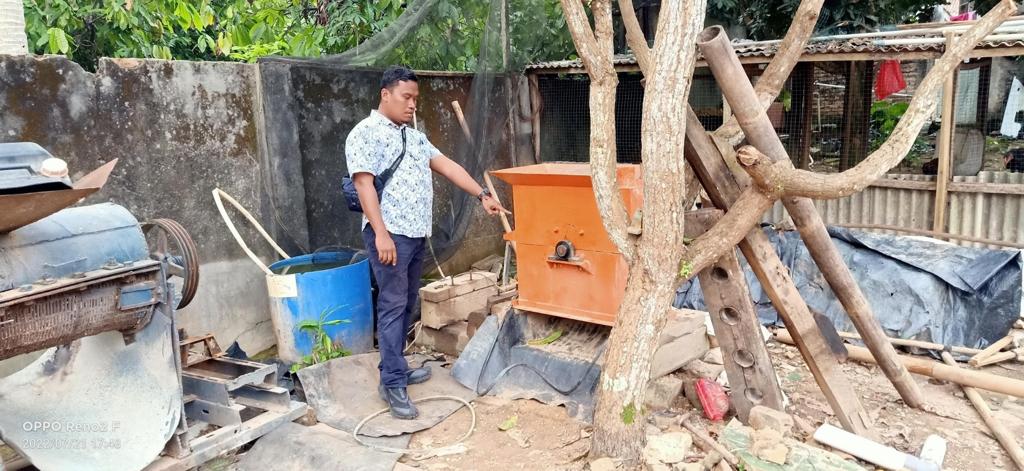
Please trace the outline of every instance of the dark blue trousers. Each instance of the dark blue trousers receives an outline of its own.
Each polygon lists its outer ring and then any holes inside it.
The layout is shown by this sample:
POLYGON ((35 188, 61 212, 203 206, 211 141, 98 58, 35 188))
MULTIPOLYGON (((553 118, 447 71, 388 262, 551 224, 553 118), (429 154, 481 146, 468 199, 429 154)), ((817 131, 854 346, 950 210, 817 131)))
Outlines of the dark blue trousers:
POLYGON ((397 265, 385 265, 380 262, 375 242, 375 233, 371 226, 367 225, 362 234, 368 252, 368 256, 378 289, 377 308, 377 334, 381 360, 379 366, 381 381, 385 387, 406 387, 408 366, 403 353, 412 311, 418 299, 418 293, 424 256, 425 238, 412 238, 394 234, 390 235, 396 246, 397 258, 397 265))

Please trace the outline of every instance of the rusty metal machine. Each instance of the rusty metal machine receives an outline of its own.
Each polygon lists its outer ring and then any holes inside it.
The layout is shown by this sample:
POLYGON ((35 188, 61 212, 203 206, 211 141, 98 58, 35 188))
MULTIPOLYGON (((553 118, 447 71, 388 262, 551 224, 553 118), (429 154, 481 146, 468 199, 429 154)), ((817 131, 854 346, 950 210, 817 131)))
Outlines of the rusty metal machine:
POLYGON ((111 162, 72 184, 60 162, 34 143, 0 144, 0 372, 5 361, 27 365, 9 374, 0 373, 0 439, 38 469, 187 469, 265 434, 275 426, 304 414, 306 405, 291 401, 288 390, 277 385, 277 366, 226 358, 211 336, 180 340, 175 310, 186 306, 197 293, 199 277, 199 260, 196 246, 182 225, 165 218, 140 223, 126 208, 109 203, 63 209, 102 187, 117 161, 111 162))

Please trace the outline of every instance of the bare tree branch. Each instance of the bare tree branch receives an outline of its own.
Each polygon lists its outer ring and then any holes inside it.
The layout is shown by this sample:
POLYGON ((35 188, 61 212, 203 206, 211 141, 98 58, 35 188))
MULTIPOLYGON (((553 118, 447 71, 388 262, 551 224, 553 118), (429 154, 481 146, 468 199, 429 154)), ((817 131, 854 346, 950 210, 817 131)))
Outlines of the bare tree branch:
POLYGON ((687 247, 679 266, 679 279, 684 280, 689 279, 712 264, 728 251, 735 249, 736 245, 746 237, 750 228, 754 227, 764 214, 774 203, 777 198, 777 194, 765 193, 756 187, 751 187, 745 190, 725 214, 712 228, 696 239, 687 247))
MULTIPOLYGON (((765 109, 775 100, 802 54, 808 40, 814 31, 824 0, 803 0, 797 10, 790 27, 779 47, 774 57, 758 80, 755 89, 761 105, 765 109)), ((725 123, 714 132, 716 136, 723 139, 731 145, 737 145, 743 140, 743 134, 734 115, 725 123)))
POLYGON ((967 31, 948 49, 927 74, 916 91, 906 112, 902 117, 887 140, 874 152, 853 168, 838 174, 826 175, 804 170, 795 169, 789 159, 775 163, 767 156, 748 146, 740 150, 738 158, 757 186, 772 191, 781 191, 787 196, 802 196, 821 199, 832 199, 847 196, 864 189, 900 162, 910 149, 924 124, 934 113, 938 100, 938 93, 943 83, 982 38, 986 36, 1018 9, 1011 0, 1003 0, 967 31))
POLYGON ((633 51, 642 72, 645 77, 649 77, 649 71, 652 70, 651 60, 651 52, 646 39, 637 18, 633 7, 632 0, 619 0, 619 8, 625 28, 627 42, 629 46, 633 51))
POLYGON ((590 159, 593 187, 600 215, 609 238, 628 261, 632 260, 636 251, 635 242, 628 232, 629 219, 622 195, 618 190, 615 133, 615 94, 618 82, 612 63, 613 48, 612 33, 611 0, 593 0, 591 6, 595 20, 595 29, 591 28, 581 0, 561 0, 567 23, 577 49, 591 79, 590 91, 591 133, 590 159))

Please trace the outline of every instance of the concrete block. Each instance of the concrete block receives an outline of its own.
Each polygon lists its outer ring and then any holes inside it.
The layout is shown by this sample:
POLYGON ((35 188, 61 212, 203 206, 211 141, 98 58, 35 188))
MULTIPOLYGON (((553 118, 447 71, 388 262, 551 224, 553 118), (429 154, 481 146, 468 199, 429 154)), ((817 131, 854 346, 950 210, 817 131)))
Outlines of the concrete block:
POLYGON ((438 303, 470 293, 488 287, 495 287, 497 282, 497 274, 483 271, 474 271, 457 275, 453 278, 446 278, 429 284, 420 289, 420 298, 425 301, 438 303))
POLYGON ((692 361, 699 359, 708 351, 709 345, 704 325, 700 324, 696 329, 688 333, 658 347, 652 360, 651 373, 651 378, 659 378, 683 367, 692 361))
POLYGON ((659 337, 659 345, 664 345, 676 339, 700 330, 706 333, 705 320, 707 312, 685 309, 680 309, 670 308, 670 312, 666 324, 659 337))
POLYGON ((511 309, 512 305, 512 301, 506 301, 504 302, 498 303, 492 306, 489 311, 490 315, 501 316, 502 319, 506 313, 511 309))
POLYGON ((750 426, 756 430, 771 429, 778 431, 784 436, 790 436, 794 423, 793 417, 786 413, 763 406, 754 406, 750 411, 748 421, 750 426))
POLYGON ((669 464, 682 462, 686 457, 689 452, 692 445, 692 436, 687 432, 680 431, 657 435, 652 435, 647 437, 647 443, 643 451, 643 456, 645 463, 650 464, 660 463, 669 464))
POLYGON ((672 376, 664 376, 653 380, 649 383, 644 403, 647 409, 653 411, 666 410, 672 407, 673 401, 681 394, 683 383, 683 379, 672 376))
POLYGON ((490 297, 487 302, 487 309, 489 310, 495 305, 510 301, 518 296, 518 291, 514 289, 513 290, 502 292, 490 297))
POLYGON ((724 365, 717 365, 708 363, 701 360, 693 360, 684 367, 684 372, 691 376, 695 379, 700 378, 704 378, 715 381, 724 369, 724 365))
POLYGON ((467 320, 468 323, 467 328, 467 334, 469 338, 472 338, 476 331, 482 324, 490 312, 484 308, 471 312, 467 320))
POLYGON ((471 313, 476 310, 485 308, 488 297, 495 295, 498 288, 491 286, 439 302, 434 302, 423 300, 421 306, 421 321, 424 326, 436 329, 461 321, 466 321, 471 313))
POLYGON ((430 349, 434 351, 447 354, 453 356, 458 356, 465 347, 469 340, 467 333, 468 322, 463 321, 450 325, 446 326, 441 329, 435 329, 427 327, 423 327, 416 342, 416 344, 430 349))

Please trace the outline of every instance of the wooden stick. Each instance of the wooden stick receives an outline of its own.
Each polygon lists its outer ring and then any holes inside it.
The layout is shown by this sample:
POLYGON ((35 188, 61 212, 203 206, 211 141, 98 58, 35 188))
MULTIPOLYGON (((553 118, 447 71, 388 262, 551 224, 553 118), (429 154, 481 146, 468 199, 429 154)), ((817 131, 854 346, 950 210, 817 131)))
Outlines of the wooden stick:
POLYGON ((723 458, 727 462, 734 467, 739 465, 739 459, 706 433, 688 421, 691 414, 687 413, 680 419, 679 423, 691 433, 697 439, 702 448, 706 451, 712 450, 718 452, 723 458))
POLYGON ((995 342, 970 359, 969 363, 971 366, 978 367, 980 362, 988 357, 1000 352, 1003 348, 1011 344, 1013 340, 1013 337, 1008 335, 995 342))
POLYGON ((457 120, 461 127, 465 137, 468 141, 472 143, 472 135, 465 118, 460 104, 457 100, 451 102, 451 106, 453 107, 457 120))
MULTIPOLYGON (((871 308, 831 239, 817 209, 809 198, 795 197, 781 200, 791 216, 809 252, 873 355, 877 358, 880 367, 909 406, 919 408, 924 402, 922 392, 906 369, 897 359, 897 354, 872 312, 871 308)), ((749 80, 736 80, 736 77, 745 77, 745 73, 724 31, 719 27, 712 27, 701 33, 698 45, 721 90, 727 97, 747 138, 751 143, 774 161, 792 168, 792 162, 768 117, 759 104, 759 99, 749 80)))
MULTIPOLYGON (((946 228, 946 223, 948 187, 951 171, 951 155, 953 130, 956 126, 954 113, 955 103, 957 68, 950 74, 943 83, 943 89, 940 133, 938 139, 938 169, 936 179, 936 186, 933 216, 933 230, 937 232, 944 232, 946 228)), ((946 40, 946 50, 950 49, 954 40, 952 33, 946 32, 945 36, 946 40)))
MULTIPOLYGON (((1010 360, 1017 358, 1017 353, 1014 351, 1004 351, 1006 352, 1001 352, 988 356, 973 364, 970 366, 979 367, 983 367, 1010 360)), ((974 361, 973 357, 970 361, 974 361)))
MULTIPOLYGON (((831 353, 806 304, 801 297, 786 267, 763 231, 754 227, 738 245, 756 276, 790 331, 797 340, 797 345, 804 360, 836 416, 847 430, 864 435, 872 435, 870 418, 861 403, 855 390, 839 368, 835 357, 831 353)), ((693 110, 687 107, 686 139, 684 156, 696 173, 700 182, 717 208, 729 210, 742 192, 742 186, 728 166, 726 158, 703 127, 693 110)))
MULTIPOLYGON (((985 400, 977 390, 971 387, 965 386, 961 386, 965 394, 973 404, 979 415, 992 432, 992 434, 1003 447, 1009 456, 1020 469, 1024 469, 1024 451, 1016 441, 1013 435, 1004 425, 995 418, 985 400)), ((951 367, 959 369, 951 354, 947 352, 942 352, 941 355, 945 363, 951 367)))
MULTIPOLYGON (((922 341, 905 339, 889 338, 889 342, 894 345, 920 348, 938 351, 943 351, 948 348, 941 344, 922 341)), ((949 348, 953 353, 958 353, 968 355, 977 355, 982 350, 965 347, 954 346, 949 348)), ((862 340, 858 334, 846 332, 838 332, 840 336, 847 339, 862 340)))
MULTIPOLYGON (((1024 398, 1024 381, 977 371, 953 367, 932 361, 898 354, 898 359, 910 372, 934 378, 990 391, 1024 398)), ((849 358, 858 361, 866 363, 876 363, 870 352, 865 348, 848 345, 849 358)), ((775 334, 775 338, 783 343, 792 344, 792 339, 786 331, 778 330, 775 334)))

